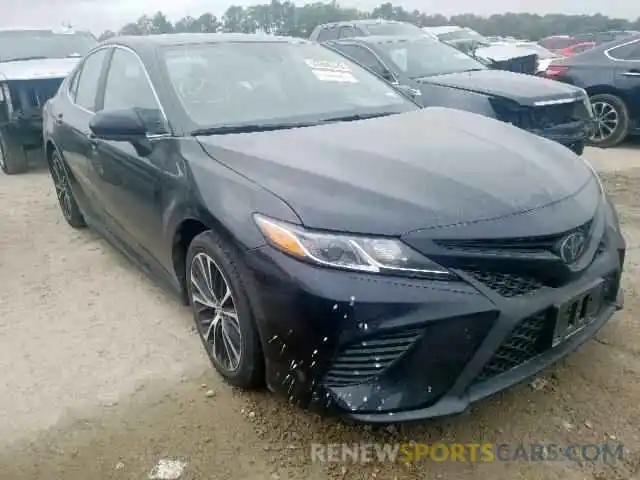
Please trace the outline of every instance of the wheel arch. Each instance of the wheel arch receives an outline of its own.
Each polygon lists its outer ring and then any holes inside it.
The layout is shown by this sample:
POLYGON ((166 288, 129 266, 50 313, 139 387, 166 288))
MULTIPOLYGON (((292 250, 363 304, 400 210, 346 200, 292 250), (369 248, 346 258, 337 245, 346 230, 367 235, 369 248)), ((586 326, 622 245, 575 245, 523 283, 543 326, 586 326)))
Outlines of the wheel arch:
POLYGON ((627 103, 627 99, 624 93, 612 85, 601 84, 584 88, 588 94, 590 98, 595 95, 604 94, 614 95, 618 97, 627 103))
POLYGON ((180 298, 186 306, 189 302, 186 285, 186 258, 189 247, 195 237, 203 232, 211 230, 223 236, 233 244, 237 243, 229 230, 217 219, 211 215, 189 215, 180 220, 173 231, 171 249, 172 264, 174 272, 180 288, 180 298))

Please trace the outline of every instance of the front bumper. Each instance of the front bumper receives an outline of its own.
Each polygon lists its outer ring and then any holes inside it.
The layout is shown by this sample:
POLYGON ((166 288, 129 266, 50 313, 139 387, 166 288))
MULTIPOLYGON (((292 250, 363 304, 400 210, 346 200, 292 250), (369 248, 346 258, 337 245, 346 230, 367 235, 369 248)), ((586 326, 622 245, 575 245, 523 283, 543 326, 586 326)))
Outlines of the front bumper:
POLYGON ((527 379, 571 352, 594 335, 622 305, 619 285, 624 255, 624 244, 611 244, 598 255, 578 279, 558 288, 543 288, 532 294, 505 298, 460 271, 466 282, 440 282, 401 278, 390 278, 318 268, 301 263, 267 246, 251 251, 246 259, 255 280, 252 305, 259 325, 267 367, 267 383, 272 390, 284 393, 293 403, 369 423, 397 423, 460 413, 472 403, 527 379), (590 323, 562 343, 552 347, 551 313, 555 306, 572 299, 604 279, 609 286, 602 306, 590 323))

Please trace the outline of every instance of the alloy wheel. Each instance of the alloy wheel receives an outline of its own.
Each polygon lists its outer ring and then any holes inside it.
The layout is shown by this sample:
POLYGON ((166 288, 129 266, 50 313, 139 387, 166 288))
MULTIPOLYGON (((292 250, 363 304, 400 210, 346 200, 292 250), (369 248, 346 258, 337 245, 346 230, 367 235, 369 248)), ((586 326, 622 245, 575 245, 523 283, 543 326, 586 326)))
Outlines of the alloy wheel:
POLYGON ((51 172, 56 193, 62 212, 66 219, 71 219, 73 214, 72 207, 72 195, 70 187, 69 180, 65 167, 58 155, 53 154, 51 161, 51 172))
POLYGON ((600 143, 611 137, 615 132, 618 127, 620 121, 618 112, 614 106, 607 102, 603 101, 595 101, 592 105, 595 121, 594 131, 591 140, 595 143, 600 143))
POLYGON ((221 270, 213 259, 205 253, 201 252, 195 255, 190 266, 191 301, 195 310, 197 326, 206 348, 216 364, 229 372, 234 372, 239 368, 242 357, 242 344, 243 340, 235 302, 229 284, 221 270))

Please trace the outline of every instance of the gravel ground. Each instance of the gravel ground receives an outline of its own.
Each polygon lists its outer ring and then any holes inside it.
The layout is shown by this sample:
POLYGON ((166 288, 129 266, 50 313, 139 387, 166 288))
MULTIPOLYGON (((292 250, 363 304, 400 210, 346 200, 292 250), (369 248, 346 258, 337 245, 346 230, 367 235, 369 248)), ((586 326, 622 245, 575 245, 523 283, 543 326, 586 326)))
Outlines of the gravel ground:
POLYGON ((95 234, 70 230, 60 215, 48 173, 40 167, 17 177, 0 176, 0 370, 0 480, 40 480, 133 479, 153 478, 152 470, 162 458, 172 460, 156 478, 171 478, 171 469, 182 472, 181 479, 410 479, 445 478, 460 480, 487 475, 489 479, 636 480, 640 479, 640 323, 637 314, 640 310, 640 191, 640 144, 609 150, 589 150, 587 155, 601 172, 607 187, 617 200, 629 248, 625 281, 626 305, 592 342, 549 370, 533 385, 524 385, 476 405, 468 414, 415 426, 375 429, 329 421, 287 405, 284 400, 265 393, 242 393, 224 385, 210 368, 191 326, 189 313, 95 234), (407 466, 395 464, 326 464, 310 462, 310 444, 314 442, 410 442, 539 442, 556 444, 622 442, 626 450, 625 460, 609 466, 602 463, 424 463, 407 466))

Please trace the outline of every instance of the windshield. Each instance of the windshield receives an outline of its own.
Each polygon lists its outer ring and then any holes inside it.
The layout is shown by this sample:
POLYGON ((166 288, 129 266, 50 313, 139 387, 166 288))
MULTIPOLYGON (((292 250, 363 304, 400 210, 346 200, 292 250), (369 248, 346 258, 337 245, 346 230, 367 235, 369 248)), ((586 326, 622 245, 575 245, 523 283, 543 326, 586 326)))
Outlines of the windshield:
POLYGON ((383 36, 390 35, 408 35, 412 34, 416 35, 424 35, 422 29, 412 24, 406 23, 372 23, 366 25, 367 31, 372 35, 379 35, 383 36))
POLYGON ((486 66, 451 46, 439 42, 426 40, 403 41, 380 43, 378 46, 402 72, 411 78, 417 78, 482 69, 486 69, 486 66))
POLYGON ((449 32, 440 34, 437 35, 439 39, 444 42, 455 42, 463 40, 469 41, 473 41, 479 43, 489 43, 487 38, 474 31, 470 29, 460 29, 453 31, 449 32))
POLYGON ((41 58, 61 58, 73 56, 83 56, 99 42, 88 32, 59 33, 45 30, 26 30, 24 31, 6 31, 0 32, 0 61, 5 62, 36 57, 41 58))
POLYGON ((347 115, 369 115, 397 113, 418 109, 416 105, 402 96, 372 73, 327 48, 312 43, 240 42, 226 42, 165 47, 164 57, 170 79, 187 114, 198 129, 230 125, 316 122, 347 115))

